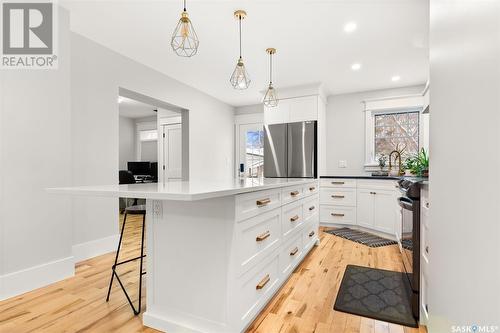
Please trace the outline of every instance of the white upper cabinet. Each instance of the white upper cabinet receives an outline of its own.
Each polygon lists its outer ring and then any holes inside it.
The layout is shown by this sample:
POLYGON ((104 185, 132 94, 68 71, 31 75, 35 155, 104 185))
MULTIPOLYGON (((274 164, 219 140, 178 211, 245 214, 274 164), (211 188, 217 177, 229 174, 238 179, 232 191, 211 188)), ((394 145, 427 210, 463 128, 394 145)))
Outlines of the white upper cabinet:
POLYGON ((314 120, 318 120, 318 95, 310 96, 291 98, 280 100, 277 107, 271 108, 264 107, 264 124, 273 124, 295 122, 314 120))

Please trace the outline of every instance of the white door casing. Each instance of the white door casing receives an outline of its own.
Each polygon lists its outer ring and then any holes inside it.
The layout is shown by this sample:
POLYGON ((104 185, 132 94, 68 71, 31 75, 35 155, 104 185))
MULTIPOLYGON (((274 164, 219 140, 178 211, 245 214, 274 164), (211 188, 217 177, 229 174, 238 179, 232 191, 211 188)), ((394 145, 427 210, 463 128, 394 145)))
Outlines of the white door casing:
POLYGON ((162 126, 163 154, 163 180, 166 181, 170 179, 182 179, 182 124, 170 124, 162 126))

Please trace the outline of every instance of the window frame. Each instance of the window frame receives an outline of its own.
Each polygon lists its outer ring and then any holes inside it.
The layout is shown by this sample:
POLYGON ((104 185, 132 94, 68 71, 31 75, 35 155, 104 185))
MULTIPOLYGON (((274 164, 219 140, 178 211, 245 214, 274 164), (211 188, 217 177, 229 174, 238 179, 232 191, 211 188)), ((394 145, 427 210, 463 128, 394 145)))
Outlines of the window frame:
POLYGON ((419 112, 419 124, 418 128, 419 134, 419 150, 422 145, 422 120, 423 122, 422 114, 423 108, 420 106, 415 106, 413 107, 404 107, 398 108, 369 110, 365 110, 365 169, 366 168, 378 167, 378 162, 375 157, 375 115, 391 114, 404 113, 419 112))

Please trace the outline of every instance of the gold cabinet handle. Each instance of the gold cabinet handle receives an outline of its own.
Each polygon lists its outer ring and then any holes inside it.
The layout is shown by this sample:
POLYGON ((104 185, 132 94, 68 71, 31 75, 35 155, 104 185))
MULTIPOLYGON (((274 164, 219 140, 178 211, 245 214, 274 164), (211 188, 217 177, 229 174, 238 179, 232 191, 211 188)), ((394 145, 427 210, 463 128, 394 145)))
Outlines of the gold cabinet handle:
POLYGON ((270 281, 270 277, 268 273, 261 281, 257 284, 256 289, 257 290, 263 289, 268 282, 270 281))
POLYGON ((268 198, 264 198, 266 199, 261 199, 256 201, 256 205, 259 206, 264 206, 270 203, 272 201, 268 198))
POLYGON ((298 247, 296 247, 290 252, 290 256, 294 256, 298 251, 298 247))
POLYGON ((256 237, 256 241, 259 242, 260 242, 266 239, 270 236, 270 232, 268 231, 267 231, 262 234, 256 237))
POLYGON ((294 191, 290 192, 291 197, 292 196, 296 196, 299 195, 299 191, 294 191))
POLYGON ((290 218, 291 223, 292 222, 294 222, 298 220, 300 218, 298 217, 300 216, 296 215, 290 218))
POLYGON ((313 186, 314 187, 309 187, 309 191, 313 191, 317 188, 313 186))
POLYGON ((334 181, 330 183, 333 185, 343 185, 346 183, 342 181, 334 181))
POLYGON ((310 208, 309 206, 309 211, 311 211, 315 209, 315 206, 311 206, 310 208))
POLYGON ((343 195, 333 195, 330 197, 335 198, 341 199, 346 197, 343 195))
POLYGON ((346 215, 342 213, 331 213, 331 216, 338 217, 343 217, 346 215))
POLYGON ((312 231, 309 233, 309 237, 311 237, 315 235, 315 233, 316 232, 312 231))
POLYGON ((375 195, 377 193, 375 192, 371 192, 369 193, 375 195))

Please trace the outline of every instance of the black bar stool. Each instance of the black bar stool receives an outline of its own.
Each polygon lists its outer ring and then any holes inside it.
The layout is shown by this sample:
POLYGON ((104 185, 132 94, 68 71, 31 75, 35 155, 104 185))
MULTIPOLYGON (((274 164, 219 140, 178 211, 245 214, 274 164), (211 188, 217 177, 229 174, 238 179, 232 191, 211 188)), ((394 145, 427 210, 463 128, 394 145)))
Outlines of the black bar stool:
POLYGON ((106 300, 108 303, 110 295, 113 281, 114 277, 116 277, 129 303, 132 308, 135 315, 138 315, 141 311, 142 282, 142 276, 147 273, 143 271, 143 260, 146 256, 144 253, 144 244, 145 224, 146 210, 145 205, 138 205, 125 208, 123 225, 122 226, 118 246, 114 263, 112 267, 112 274, 106 300), (128 214, 133 215, 142 215, 142 225, 141 248, 141 255, 137 257, 118 262, 119 255, 122 241, 127 219, 128 214), (139 283, 139 291, 138 308, 136 309, 133 304, 119 276, 116 271, 116 267, 123 264, 136 260, 140 258, 139 283))

